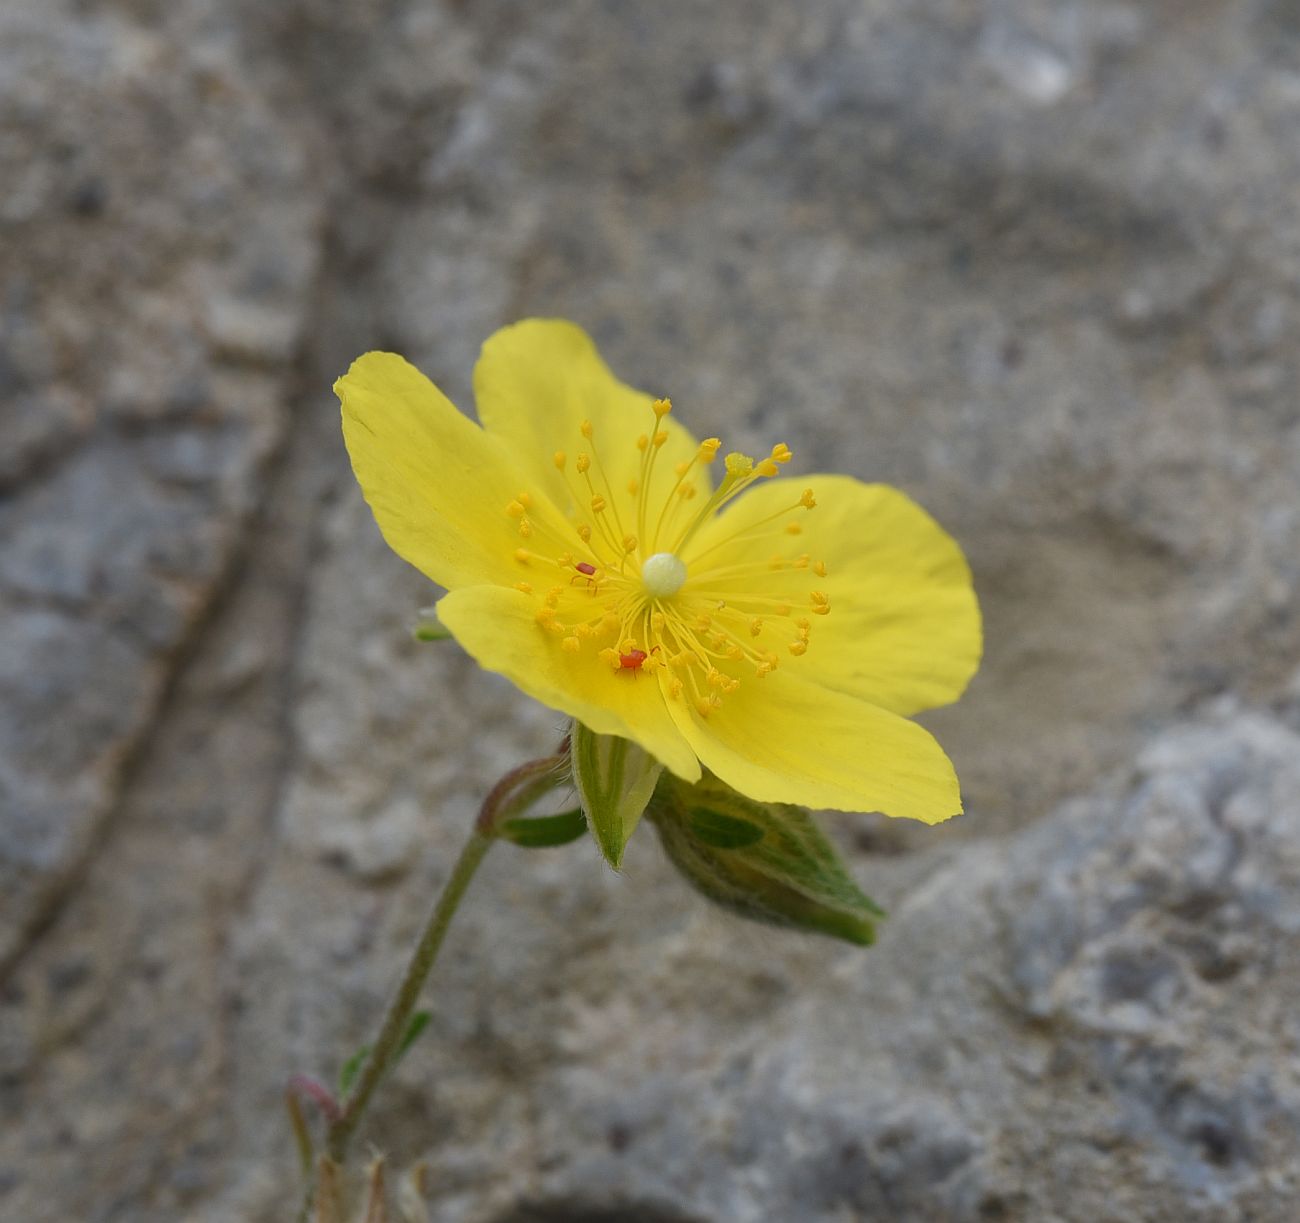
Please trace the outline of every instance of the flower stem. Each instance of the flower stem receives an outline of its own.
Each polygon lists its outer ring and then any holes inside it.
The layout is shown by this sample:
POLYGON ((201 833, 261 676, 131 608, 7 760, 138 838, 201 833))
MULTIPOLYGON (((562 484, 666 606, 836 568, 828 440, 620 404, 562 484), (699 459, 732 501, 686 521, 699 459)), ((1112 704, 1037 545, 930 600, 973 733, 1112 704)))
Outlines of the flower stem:
MULTIPOLYGON (((494 841, 500 838, 500 825, 531 807, 539 798, 567 783, 568 739, 555 755, 520 764, 499 780, 482 803, 477 819, 424 926, 418 942, 359 1075, 347 1098, 338 1106, 314 1081, 297 1075, 290 1082, 288 1100, 295 1133, 304 1163, 312 1159, 312 1149, 295 1093, 305 1094, 318 1104, 329 1120, 320 1167, 341 1168, 345 1163, 348 1148, 378 1084, 401 1053, 422 988, 432 968, 452 920, 475 873, 494 841)), ((310 1218, 320 1176, 309 1175, 298 1218, 303 1223, 310 1218)))
POLYGON ((340 1164, 344 1162, 348 1145, 378 1084, 389 1067, 407 1032, 423 986, 438 954, 452 919, 472 878, 493 842, 493 838, 475 827, 455 863, 442 892, 428 918, 416 948, 357 1081, 343 1105, 340 1116, 329 1126, 326 1148, 330 1157, 340 1164))

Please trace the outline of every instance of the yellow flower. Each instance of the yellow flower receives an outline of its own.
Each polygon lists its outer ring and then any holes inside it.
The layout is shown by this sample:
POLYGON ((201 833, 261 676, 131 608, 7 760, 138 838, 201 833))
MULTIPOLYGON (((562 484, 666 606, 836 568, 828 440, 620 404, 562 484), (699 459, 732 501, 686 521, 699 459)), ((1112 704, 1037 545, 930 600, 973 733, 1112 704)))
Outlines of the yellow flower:
POLYGON ((480 664, 597 732, 634 740, 685 781, 697 780, 703 765, 739 792, 756 799, 939 821, 961 811, 952 765, 931 735, 905 715, 957 699, 978 664, 982 632, 969 572, 958 546, 924 511, 895 489, 834 475, 784 478, 792 453, 783 443, 759 459, 727 453, 715 484, 710 475, 722 445, 715 437, 699 443, 678 422, 669 404, 617 382, 582 329, 559 320, 526 320, 490 337, 473 374, 480 427, 461 414, 420 372, 396 354, 366 353, 336 385, 352 467, 388 545, 448 592, 437 605, 438 619, 480 664))

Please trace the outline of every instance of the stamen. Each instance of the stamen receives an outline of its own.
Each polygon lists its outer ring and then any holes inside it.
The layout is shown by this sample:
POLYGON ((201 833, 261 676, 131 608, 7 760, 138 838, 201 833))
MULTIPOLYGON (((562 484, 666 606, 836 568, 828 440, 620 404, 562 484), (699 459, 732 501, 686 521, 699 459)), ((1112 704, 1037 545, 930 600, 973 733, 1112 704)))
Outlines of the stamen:
POLYGON ((572 456, 554 450, 553 463, 586 521, 571 519, 562 536, 534 503, 535 494, 521 490, 504 510, 535 550, 516 548, 515 561, 559 580, 539 599, 531 582, 519 581, 514 588, 533 598, 537 625, 555 636, 562 652, 578 657, 593 643, 588 664, 605 664, 626 683, 644 683, 652 674, 667 699, 687 699, 701 718, 707 718, 740 687, 746 666, 760 679, 775 670, 782 659, 807 653, 813 616, 830 614, 830 596, 820 589, 802 593, 801 571, 826 576, 826 562, 781 552, 765 562, 755 558, 751 540, 775 541, 779 533, 802 534, 802 526, 790 517, 817 504, 812 488, 779 509, 684 558, 693 534, 757 479, 774 477, 793 454, 783 442, 759 460, 738 452, 728 453, 717 489, 683 510, 700 492, 692 471, 712 464, 721 454, 721 439, 707 438, 685 457, 671 456, 672 474, 656 482, 655 462, 672 435, 664 426, 673 406, 667 398, 650 401, 655 428, 636 437, 640 471, 620 477, 636 507, 632 532, 618 520, 631 506, 616 492, 589 418, 578 422, 584 448, 572 456), (576 557, 562 546, 574 533, 581 542, 576 557), (792 601, 806 614, 792 618, 792 601), (717 550, 721 564, 708 564, 717 550))

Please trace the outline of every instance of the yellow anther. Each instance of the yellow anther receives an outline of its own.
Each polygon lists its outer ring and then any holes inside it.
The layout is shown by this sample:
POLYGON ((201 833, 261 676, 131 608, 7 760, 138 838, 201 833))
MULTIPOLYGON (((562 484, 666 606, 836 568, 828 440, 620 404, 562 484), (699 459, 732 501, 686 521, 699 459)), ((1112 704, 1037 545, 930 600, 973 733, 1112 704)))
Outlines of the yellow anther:
POLYGON ((646 655, 641 664, 641 670, 648 673, 652 673, 664 665, 663 661, 659 653, 651 652, 646 655))
POLYGON ((619 643, 619 648, 622 653, 629 653, 637 648, 635 639, 630 637, 622 639, 619 643))
POLYGON ((633 478, 628 481, 627 488, 628 494, 634 496, 637 494, 639 487, 639 483, 637 479, 633 478))
POLYGON ((691 484, 683 486, 681 492, 684 500, 689 500, 694 498, 698 491, 695 485, 691 484))
POLYGON ((776 462, 771 459, 765 459, 760 462, 755 469, 756 474, 763 477, 772 477, 778 474, 779 468, 776 462))
POLYGON ((743 648, 737 644, 733 644, 726 650, 727 657, 733 660, 738 661, 743 659, 745 655, 743 648))
POLYGON ((526 549, 520 548, 514 552, 514 559, 521 564, 529 564, 530 554, 526 549))
POLYGON ((551 627, 555 619, 556 613, 554 608, 550 606, 544 606, 539 608, 535 615, 535 622, 545 628, 551 627))
POLYGON ((792 655, 799 656, 807 652, 808 644, 805 640, 800 639, 791 642, 788 647, 789 651, 792 655))
POLYGON ((652 408, 657 418, 661 419, 672 411, 671 401, 667 398, 660 398, 653 401, 652 408))
POLYGON ((690 462, 686 461, 680 461, 674 465, 674 473, 679 477, 684 476, 691 466, 690 462))
POLYGON ((812 614, 823 615, 828 615, 831 609, 828 604, 820 604, 811 608, 812 614))
POLYGON ((584 640, 594 636, 595 630, 589 624, 583 623, 576 626, 574 631, 577 637, 584 640))
POLYGON ((759 636, 762 632, 763 628, 763 621, 761 617, 755 617, 750 620, 748 625, 750 634, 755 637, 759 636))
POLYGON ((827 568, 826 563, 822 560, 817 560, 812 566, 814 572, 820 577, 825 577, 827 574, 827 568))
POLYGON ((812 489, 808 488, 803 491, 800 500, 800 504, 809 509, 814 508, 817 503, 812 489))
POLYGON ((617 632, 621 622, 617 614, 612 612, 607 612, 602 619, 599 627, 599 631, 606 634, 617 632))
POLYGON ((567 457, 565 451, 556 451, 553 457, 553 461, 556 468, 562 471, 566 465, 567 457))
POLYGON ((811 629, 811 622, 806 618, 800 618, 796 620, 796 625, 799 631, 801 637, 806 639, 811 629))
POLYGON ((622 545, 625 552, 630 553, 636 549, 637 543, 636 535, 630 534, 625 535, 622 541, 622 545))
POLYGON ((593 512, 598 513, 602 512, 606 507, 606 501, 601 495, 597 494, 591 498, 590 505, 593 512))
POLYGON ((711 463, 716 457, 721 445, 721 439, 714 437, 703 440, 700 444, 699 451, 699 458, 704 463, 711 463))
POLYGON ((757 664, 755 671, 757 677, 762 678, 769 674, 774 669, 771 663, 764 661, 757 664))
POLYGON ((644 452, 649 444, 649 439, 647 435, 641 433, 636 440, 636 445, 638 450, 644 452))
POLYGON ((583 437, 587 439, 591 439, 593 435, 593 427, 591 421, 584 419, 580 424, 580 431, 583 437))
POLYGON ((750 476, 753 471, 753 459, 739 452, 730 452, 725 459, 726 474, 734 479, 740 479, 750 476))
POLYGON ((719 686, 723 678, 723 674, 714 667, 710 666, 705 678, 708 685, 712 687, 719 686))
POLYGON ((720 686, 723 693, 729 694, 735 691, 740 685, 740 680, 733 677, 724 677, 720 686))
POLYGON ((653 443, 656 448, 662 447, 668 439, 668 435, 667 431, 662 430, 655 432, 653 439, 653 443))
POLYGON ((697 618, 693 626, 699 630, 706 630, 710 627, 712 622, 710 617, 706 613, 701 613, 697 618))
POLYGON ((517 496, 517 501, 525 507, 525 509, 531 508, 533 500, 530 494, 526 491, 521 491, 517 496))
POLYGON ((621 662, 618 651, 610 647, 607 647, 599 651, 598 657, 609 665, 616 672, 621 669, 621 662))
POLYGON ((698 712, 702 718, 707 718, 715 706, 713 697, 707 698, 701 697, 696 699, 695 706, 698 712))
POLYGON ((531 523, 526 519, 521 519, 518 526, 518 533, 521 537, 528 538, 533 534, 533 529, 531 523))
POLYGON ((679 699, 682 695, 684 687, 683 681, 675 677, 671 677, 668 682, 668 689, 670 697, 674 699, 679 699))
POLYGON ((808 568, 810 562, 810 558, 809 554, 801 554, 793 563, 795 568, 805 569, 808 568))
POLYGON ((776 610, 776 615, 784 617, 789 615, 791 611, 791 606, 787 603, 782 603, 777 606, 776 610))
POLYGON ((786 564, 785 559, 779 555, 773 555, 768 562, 768 568, 772 570, 780 570, 784 568, 786 564))
POLYGON ((567 567, 573 564, 574 558, 572 553, 566 551, 561 553, 557 559, 557 564, 563 567, 567 567))
POLYGON ((585 542, 589 542, 592 536, 592 528, 586 523, 577 525, 577 532, 580 538, 585 542))
POLYGON ((522 518, 527 508, 518 500, 513 500, 506 506, 506 513, 513 518, 522 518))
POLYGON ((786 525, 785 530, 786 533, 792 535, 797 535, 801 534, 803 529, 800 523, 792 522, 786 525))
POLYGON ((580 651, 581 647, 581 639, 577 636, 566 636, 561 643, 561 647, 565 652, 572 653, 576 653, 580 651))
POLYGON ((792 452, 785 443, 780 443, 772 447, 770 458, 777 463, 782 464, 789 462, 793 456, 792 452))
POLYGON ((584 474, 589 470, 591 463, 590 456, 583 451, 576 456, 576 467, 580 475, 584 474))
POLYGON ((553 609, 558 607, 560 599, 560 594, 556 589, 552 589, 545 597, 545 605, 553 609))
POLYGON ((815 589, 810 592, 809 599, 815 605, 824 605, 829 604, 829 597, 827 593, 819 589, 815 589))
POLYGON ((776 669, 780 661, 779 655, 773 650, 768 650, 763 657, 772 669, 776 669))
POLYGON ((527 582, 521 581, 516 584, 515 588, 519 591, 525 594, 531 594, 533 591, 533 586, 527 582))

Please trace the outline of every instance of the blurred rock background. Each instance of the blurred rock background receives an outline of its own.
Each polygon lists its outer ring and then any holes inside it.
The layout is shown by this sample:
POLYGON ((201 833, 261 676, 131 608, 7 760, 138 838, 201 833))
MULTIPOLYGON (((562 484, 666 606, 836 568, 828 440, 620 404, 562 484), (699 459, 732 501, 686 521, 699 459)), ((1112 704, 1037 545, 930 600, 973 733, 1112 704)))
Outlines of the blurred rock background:
POLYGON ((18 1220, 279 1220, 289 1215, 297 1178, 279 1093, 293 1069, 329 1076, 368 1032, 479 797, 504 766, 552 746, 560 725, 446 646, 414 646, 407 627, 433 591, 384 548, 346 468, 330 381, 367 347, 403 350, 465 405, 476 346, 500 323, 538 312, 580 320, 628 382, 671 395, 685 419, 742 447, 789 441, 800 465, 901 484, 967 546, 987 615, 988 661, 965 701, 930 718, 964 777, 969 816, 939 831, 846 817, 831 823, 861 880, 893 913, 870 953, 740 925, 698 902, 643 832, 614 878, 591 849, 494 853, 435 974, 433 1026, 385 1092, 368 1133, 400 1165, 428 1158, 438 1223, 743 1223, 767 1220, 1291 1220, 1300 1188, 1300 345, 1300 6, 1290 0, 811 0, 803 4, 508 3, 504 0, 6 0, 0 27, 0 1217, 18 1220))

